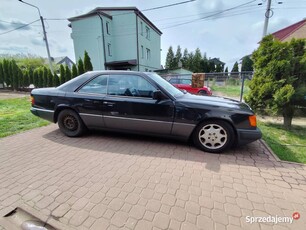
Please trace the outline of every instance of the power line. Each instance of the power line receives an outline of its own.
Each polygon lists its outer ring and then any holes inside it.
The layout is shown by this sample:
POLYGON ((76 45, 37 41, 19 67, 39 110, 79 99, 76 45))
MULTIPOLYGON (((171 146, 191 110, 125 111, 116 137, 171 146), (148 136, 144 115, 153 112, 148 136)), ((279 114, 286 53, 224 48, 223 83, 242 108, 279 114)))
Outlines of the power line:
MULTIPOLYGON (((184 4, 196 1, 198 0, 187 0, 189 1, 185 1, 171 4, 155 7, 142 10, 140 10, 141 12, 154 10, 159 9, 175 6, 184 4)), ((69 18, 51 18, 49 19, 44 19, 47 20, 66 20, 69 18)), ((129 13, 125 13, 113 15, 114 16, 118 16, 120 15, 131 14, 135 12, 127 12, 129 13)))
POLYGON ((159 9, 170 7, 179 5, 188 3, 196 1, 197 0, 187 0, 189 1, 185 1, 171 4, 157 7, 146 9, 142 10, 140 10, 144 12, 145 11, 149 11, 159 9))
POLYGON ((258 0, 253 0, 236 6, 234 7, 229 8, 213 14, 203 17, 196 19, 181 23, 168 27, 164 28, 165 29, 171 28, 187 24, 191 23, 205 19, 213 17, 228 11, 230 11, 234 9, 236 9, 249 4, 254 2, 258 0))
POLYGON ((2 35, 12 32, 16 30, 21 29, 30 25, 40 20, 41 19, 38 19, 22 26, 16 28, 2 33, 0 33, 0 35, 2 35))

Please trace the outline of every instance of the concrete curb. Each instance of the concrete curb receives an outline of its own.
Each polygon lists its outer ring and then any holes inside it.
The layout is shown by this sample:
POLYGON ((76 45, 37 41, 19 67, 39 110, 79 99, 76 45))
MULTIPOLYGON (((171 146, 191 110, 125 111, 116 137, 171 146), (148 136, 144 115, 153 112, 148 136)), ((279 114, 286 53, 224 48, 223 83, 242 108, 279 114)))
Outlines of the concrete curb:
POLYGON ((306 168, 306 164, 295 162, 293 162, 282 160, 278 157, 268 145, 263 139, 260 139, 260 141, 262 144, 266 149, 273 157, 276 161, 283 163, 296 164, 294 165, 305 166, 306 168))

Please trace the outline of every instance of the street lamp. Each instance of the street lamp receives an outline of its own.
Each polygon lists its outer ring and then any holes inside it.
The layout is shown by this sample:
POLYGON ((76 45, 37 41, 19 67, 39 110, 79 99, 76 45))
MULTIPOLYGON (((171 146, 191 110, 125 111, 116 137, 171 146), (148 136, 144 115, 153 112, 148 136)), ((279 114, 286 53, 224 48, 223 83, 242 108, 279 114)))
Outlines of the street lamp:
POLYGON ((48 56, 48 60, 50 68, 52 75, 54 75, 54 73, 51 59, 49 47, 48 43, 47 36, 44 23, 43 17, 41 16, 40 9, 36 6, 29 3, 22 1, 24 0, 19 0, 20 2, 33 7, 37 9, 39 14, 42 25, 44 37, 44 39, 46 46, 48 56))

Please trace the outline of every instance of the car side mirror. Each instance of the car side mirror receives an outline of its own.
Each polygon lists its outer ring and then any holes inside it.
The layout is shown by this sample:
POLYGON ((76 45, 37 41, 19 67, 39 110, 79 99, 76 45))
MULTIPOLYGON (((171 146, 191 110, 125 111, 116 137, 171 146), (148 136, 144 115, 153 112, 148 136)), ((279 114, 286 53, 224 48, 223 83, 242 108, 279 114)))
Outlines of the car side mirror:
POLYGON ((153 94, 152 98, 156 100, 161 100, 166 99, 166 97, 162 91, 158 90, 157 90, 153 92, 153 94))

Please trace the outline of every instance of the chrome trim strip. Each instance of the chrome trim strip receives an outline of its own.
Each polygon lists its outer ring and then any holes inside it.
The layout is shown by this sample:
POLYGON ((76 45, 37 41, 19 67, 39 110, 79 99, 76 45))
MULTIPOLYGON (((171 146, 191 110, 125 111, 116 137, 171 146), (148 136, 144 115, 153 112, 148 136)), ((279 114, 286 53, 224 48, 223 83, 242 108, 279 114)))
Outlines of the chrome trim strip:
POLYGON ((79 113, 79 115, 84 116, 89 116, 98 117, 102 117, 102 115, 92 114, 83 113, 79 113))
POLYGON ((173 125, 182 125, 194 127, 197 125, 194 124, 184 123, 174 122, 173 125))
POLYGON ((117 119, 128 120, 141 121, 152 122, 159 123, 163 123, 172 124, 172 122, 161 121, 153 120, 144 119, 130 118, 119 117, 111 116, 102 116, 105 118, 117 119))
POLYGON ((53 113, 55 112, 52 110, 42 109, 34 107, 33 107, 30 109, 44 112, 48 112, 53 113))

